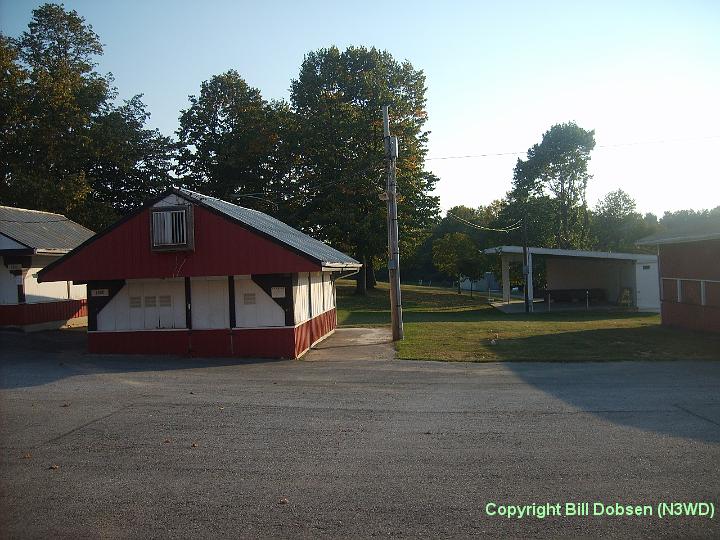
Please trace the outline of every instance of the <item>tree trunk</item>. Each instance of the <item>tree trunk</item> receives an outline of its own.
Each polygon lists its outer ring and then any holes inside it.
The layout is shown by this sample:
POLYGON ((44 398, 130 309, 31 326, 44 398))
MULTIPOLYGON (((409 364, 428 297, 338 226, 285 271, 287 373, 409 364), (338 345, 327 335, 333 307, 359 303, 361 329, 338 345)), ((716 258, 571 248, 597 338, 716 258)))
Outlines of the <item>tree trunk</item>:
POLYGON ((355 294, 363 296, 367 296, 367 290, 366 271, 367 267, 366 262, 366 258, 364 255, 361 259, 363 264, 359 272, 356 276, 356 287, 355 294))
POLYGON ((365 280, 366 278, 366 289, 370 290, 374 289, 377 283, 374 272, 373 260, 371 256, 365 265, 366 271, 365 280))
POLYGON ((460 296, 461 292, 461 279, 459 275, 457 278, 458 293, 460 296))

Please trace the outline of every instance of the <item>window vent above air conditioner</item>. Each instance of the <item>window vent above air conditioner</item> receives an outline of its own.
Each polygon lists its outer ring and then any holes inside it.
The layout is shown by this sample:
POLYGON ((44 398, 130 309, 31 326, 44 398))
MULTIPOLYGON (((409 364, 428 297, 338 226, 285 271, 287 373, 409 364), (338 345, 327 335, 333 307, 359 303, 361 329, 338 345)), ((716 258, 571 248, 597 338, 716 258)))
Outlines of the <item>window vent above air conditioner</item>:
POLYGON ((152 249, 156 251, 182 251, 194 249, 193 218, 192 206, 170 206, 153 208, 151 212, 151 223, 152 249))

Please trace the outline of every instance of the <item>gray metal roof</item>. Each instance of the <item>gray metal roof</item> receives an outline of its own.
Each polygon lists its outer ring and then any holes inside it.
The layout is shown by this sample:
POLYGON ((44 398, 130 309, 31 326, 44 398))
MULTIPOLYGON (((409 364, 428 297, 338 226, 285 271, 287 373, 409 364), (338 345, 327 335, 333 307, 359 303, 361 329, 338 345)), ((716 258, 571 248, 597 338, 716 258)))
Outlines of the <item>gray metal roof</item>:
POLYGON ((362 265, 358 261, 322 242, 264 213, 236 205, 219 199, 181 188, 174 188, 177 194, 189 200, 197 202, 216 210, 223 214, 275 239, 307 255, 328 266, 336 265, 357 267, 362 265))
POLYGON ((40 211, 0 206, 0 233, 20 243, 37 252, 51 252, 66 253, 94 235, 94 232, 70 220, 63 215, 40 211))
POLYGON ((645 237, 637 241, 637 245, 648 245, 665 244, 693 242, 707 240, 715 240, 720 239, 720 223, 714 222, 710 222, 698 225, 693 224, 675 228, 645 237))

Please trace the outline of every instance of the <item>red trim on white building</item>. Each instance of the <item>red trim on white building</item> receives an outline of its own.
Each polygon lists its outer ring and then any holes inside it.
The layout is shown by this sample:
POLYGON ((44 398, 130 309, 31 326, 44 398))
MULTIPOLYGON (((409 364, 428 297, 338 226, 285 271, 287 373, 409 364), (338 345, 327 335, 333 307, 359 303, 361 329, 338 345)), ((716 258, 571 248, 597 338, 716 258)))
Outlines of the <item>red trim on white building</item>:
POLYGON ((53 323, 58 327, 80 321, 87 316, 87 302, 84 298, 76 300, 66 300, 27 304, 12 304, 0 305, 0 327, 14 327, 23 328, 46 323, 53 323))
POLYGON ((197 330, 193 329, 167 329, 124 331, 94 331, 88 333, 88 350, 92 353, 127 354, 143 354, 152 355, 161 354, 202 357, 292 358, 298 358, 307 352, 312 346, 332 333, 336 327, 336 310, 332 309, 294 327, 237 328, 197 330))

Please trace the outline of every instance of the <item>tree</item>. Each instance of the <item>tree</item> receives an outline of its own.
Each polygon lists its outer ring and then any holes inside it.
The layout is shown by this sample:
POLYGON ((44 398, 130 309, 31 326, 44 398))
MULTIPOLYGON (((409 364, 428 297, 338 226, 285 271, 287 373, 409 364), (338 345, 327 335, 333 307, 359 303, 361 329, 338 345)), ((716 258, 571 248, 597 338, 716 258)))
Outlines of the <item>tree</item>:
POLYGON ((637 250, 636 241, 643 237, 653 233, 657 226, 657 221, 648 216, 644 217, 636 211, 636 204, 633 198, 623 190, 619 189, 607 194, 602 200, 598 202, 591 216, 591 230, 594 241, 594 248, 607 251, 633 251, 637 250))
POLYGON ((14 165, 20 158, 21 147, 19 139, 21 130, 25 120, 25 105, 27 101, 27 86, 25 82, 28 76, 28 72, 19 65, 19 52, 15 43, 7 37, 0 34, 0 194, 3 200, 7 200, 8 196, 10 176, 14 165))
POLYGON ((102 46, 97 35, 75 11, 66 11, 60 5, 46 4, 32 11, 34 16, 28 27, 18 40, 5 40, 4 45, 13 47, 15 56, 26 77, 2 83, 14 85, 15 94, 21 96, 25 102, 14 105, 21 109, 22 124, 16 126, 12 139, 12 149, 3 159, 4 180, 2 198, 12 204, 60 212, 75 218, 80 216, 84 201, 90 191, 90 184, 81 165, 89 143, 88 132, 94 116, 98 115, 110 92, 109 80, 94 73, 94 56, 102 53, 102 46))
POLYGON ((373 48, 351 47, 342 52, 333 47, 306 54, 298 78, 291 83, 291 101, 301 127, 302 151, 300 155, 297 190, 300 201, 300 222, 318 236, 351 253, 364 264, 365 273, 359 274, 357 292, 364 293, 366 285, 374 285, 373 269, 386 256, 386 207, 378 198, 385 189, 383 132, 381 106, 390 105, 391 132, 399 138, 400 148, 397 170, 399 222, 402 258, 408 256, 426 238, 438 212, 438 198, 429 195, 438 178, 423 169, 428 134, 422 129, 427 119, 424 74, 407 62, 398 63, 388 52, 373 48))
POLYGON ((234 69, 202 82, 200 96, 190 96, 190 107, 180 113, 180 127, 177 132, 180 148, 177 171, 188 186, 220 198, 233 199, 240 196, 242 205, 266 210, 283 202, 284 182, 291 172, 294 153, 290 149, 294 141, 294 126, 291 112, 284 102, 266 102, 258 89, 250 87, 234 69))
POLYGON ((590 153, 595 145, 594 130, 588 131, 581 128, 572 122, 552 126, 543 136, 541 143, 533 145, 528 151, 526 160, 518 159, 514 172, 513 187, 510 197, 523 206, 532 198, 550 196, 555 210, 545 218, 553 221, 554 239, 552 247, 565 248, 576 248, 585 247, 587 243, 588 216, 586 198, 586 189, 590 176, 587 170, 590 153))
POLYGON ((681 210, 673 212, 665 212, 659 223, 663 229, 673 231, 687 231, 700 230, 709 227, 720 227, 720 205, 710 210, 681 210))
POLYGON ((106 110, 92 124, 89 134, 91 140, 87 171, 92 181, 93 192, 89 197, 95 202, 94 207, 103 206, 112 209, 113 213, 123 215, 128 213, 142 204, 150 197, 159 193, 172 185, 173 180, 170 174, 174 152, 174 144, 170 138, 164 136, 156 129, 148 129, 144 127, 149 117, 145 104, 141 100, 141 96, 137 95, 118 107, 106 106, 106 110))
POLYGON ((457 279, 458 294, 462 293, 460 283, 463 277, 477 278, 479 270, 479 251, 474 241, 465 233, 454 232, 446 234, 433 242, 432 252, 433 256, 433 262, 437 269, 449 276, 457 279))
POLYGON ((95 71, 96 59, 103 51, 99 37, 77 12, 65 10, 62 5, 46 4, 34 10, 28 29, 17 39, 0 36, 0 60, 2 67, 0 78, 0 106, 3 123, 0 132, 0 194, 3 204, 59 212, 93 229, 105 226, 169 182, 167 171, 172 155, 172 144, 155 130, 148 130, 143 127, 149 116, 138 95, 118 108, 112 104, 117 94, 110 75, 102 76, 95 71))

